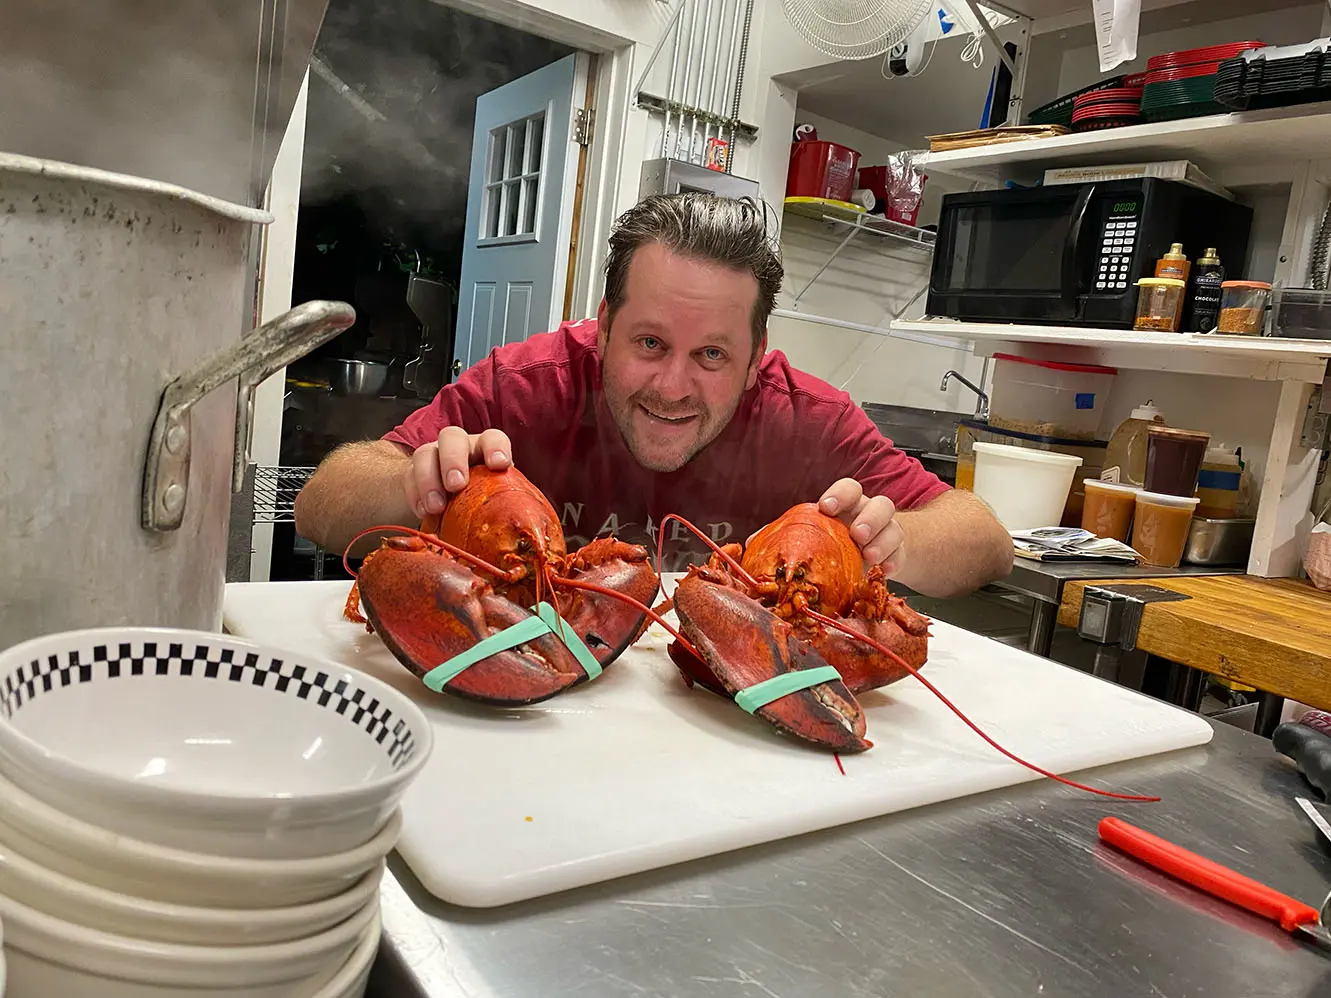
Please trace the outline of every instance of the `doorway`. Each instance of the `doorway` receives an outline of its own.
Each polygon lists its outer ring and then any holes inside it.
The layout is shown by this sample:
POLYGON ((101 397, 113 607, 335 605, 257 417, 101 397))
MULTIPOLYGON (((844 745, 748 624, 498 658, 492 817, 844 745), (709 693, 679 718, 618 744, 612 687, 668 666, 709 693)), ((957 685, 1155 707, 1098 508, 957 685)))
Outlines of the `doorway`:
MULTIPOLYGON (((341 443, 377 438, 430 400, 454 375, 455 338, 469 224, 476 215, 473 159, 478 99, 567 61, 588 58, 573 47, 428 0, 330 0, 311 65, 291 303, 321 298, 348 301, 358 312, 352 328, 288 368, 281 426, 280 463, 284 468, 312 468, 341 443)), ((340 559, 297 538, 292 523, 276 523, 270 579, 344 577, 340 559)), ((537 178, 528 159, 500 188, 515 191, 520 228, 531 215, 519 197, 537 178)), ((556 216, 573 214, 548 184, 542 190, 556 216)), ((565 287, 558 288, 561 311, 565 287)))

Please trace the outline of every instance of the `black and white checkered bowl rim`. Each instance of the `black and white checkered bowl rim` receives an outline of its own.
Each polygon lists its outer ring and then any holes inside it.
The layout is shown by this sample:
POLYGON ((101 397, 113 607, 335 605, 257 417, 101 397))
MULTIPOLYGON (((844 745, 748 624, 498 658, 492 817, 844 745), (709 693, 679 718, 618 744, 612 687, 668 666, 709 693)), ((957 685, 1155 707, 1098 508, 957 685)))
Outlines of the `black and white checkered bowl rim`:
POLYGON ((361 792, 396 781, 421 767, 433 744, 432 732, 422 712, 409 698, 376 678, 326 660, 219 633, 158 627, 104 627, 54 633, 33 638, 0 651, 0 723, 10 738, 27 744, 32 753, 55 758, 60 754, 34 740, 11 723, 27 704, 58 689, 89 682, 113 682, 123 677, 154 676, 191 678, 207 682, 238 683, 302 700, 337 716, 359 730, 385 754, 392 770, 379 779, 347 789, 361 792))

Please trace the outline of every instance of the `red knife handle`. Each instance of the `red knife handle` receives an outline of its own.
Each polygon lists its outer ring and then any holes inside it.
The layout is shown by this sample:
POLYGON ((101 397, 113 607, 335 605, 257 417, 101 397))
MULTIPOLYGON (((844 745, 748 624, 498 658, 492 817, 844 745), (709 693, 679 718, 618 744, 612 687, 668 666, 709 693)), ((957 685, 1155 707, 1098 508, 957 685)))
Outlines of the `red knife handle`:
POLYGON ((1300 924, 1319 922, 1318 910, 1221 865, 1200 856, 1115 817, 1105 817, 1100 822, 1098 828, 1102 840, 1181 880, 1259 915, 1277 921, 1285 931, 1293 932, 1300 924))

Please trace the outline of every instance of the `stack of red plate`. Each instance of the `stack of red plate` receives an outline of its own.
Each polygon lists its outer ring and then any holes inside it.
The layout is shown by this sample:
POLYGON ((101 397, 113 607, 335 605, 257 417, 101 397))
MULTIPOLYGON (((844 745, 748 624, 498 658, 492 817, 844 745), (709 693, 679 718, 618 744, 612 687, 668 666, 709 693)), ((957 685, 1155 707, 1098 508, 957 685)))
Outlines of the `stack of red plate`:
POLYGON ((1107 128, 1135 124, 1140 120, 1140 105, 1143 88, 1139 75, 1124 80, 1124 86, 1098 90, 1079 95, 1074 100, 1072 119, 1072 130, 1079 131, 1107 128))
POLYGON ((1161 54, 1148 59, 1147 66, 1148 74, 1153 71, 1174 69, 1206 63, 1216 63, 1234 57, 1248 50, 1265 47, 1267 43, 1256 40, 1247 40, 1161 54))

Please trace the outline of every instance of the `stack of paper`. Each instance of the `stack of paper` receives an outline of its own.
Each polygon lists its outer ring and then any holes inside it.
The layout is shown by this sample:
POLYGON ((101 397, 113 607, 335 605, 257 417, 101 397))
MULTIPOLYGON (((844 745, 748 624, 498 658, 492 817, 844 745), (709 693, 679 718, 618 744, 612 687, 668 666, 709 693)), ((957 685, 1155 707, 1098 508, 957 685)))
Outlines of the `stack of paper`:
POLYGON ((1010 531, 1017 556, 1039 561, 1088 561, 1136 564, 1141 556, 1129 546, 1112 539, 1099 537, 1084 529, 1067 527, 1046 527, 1028 530, 1010 531))

